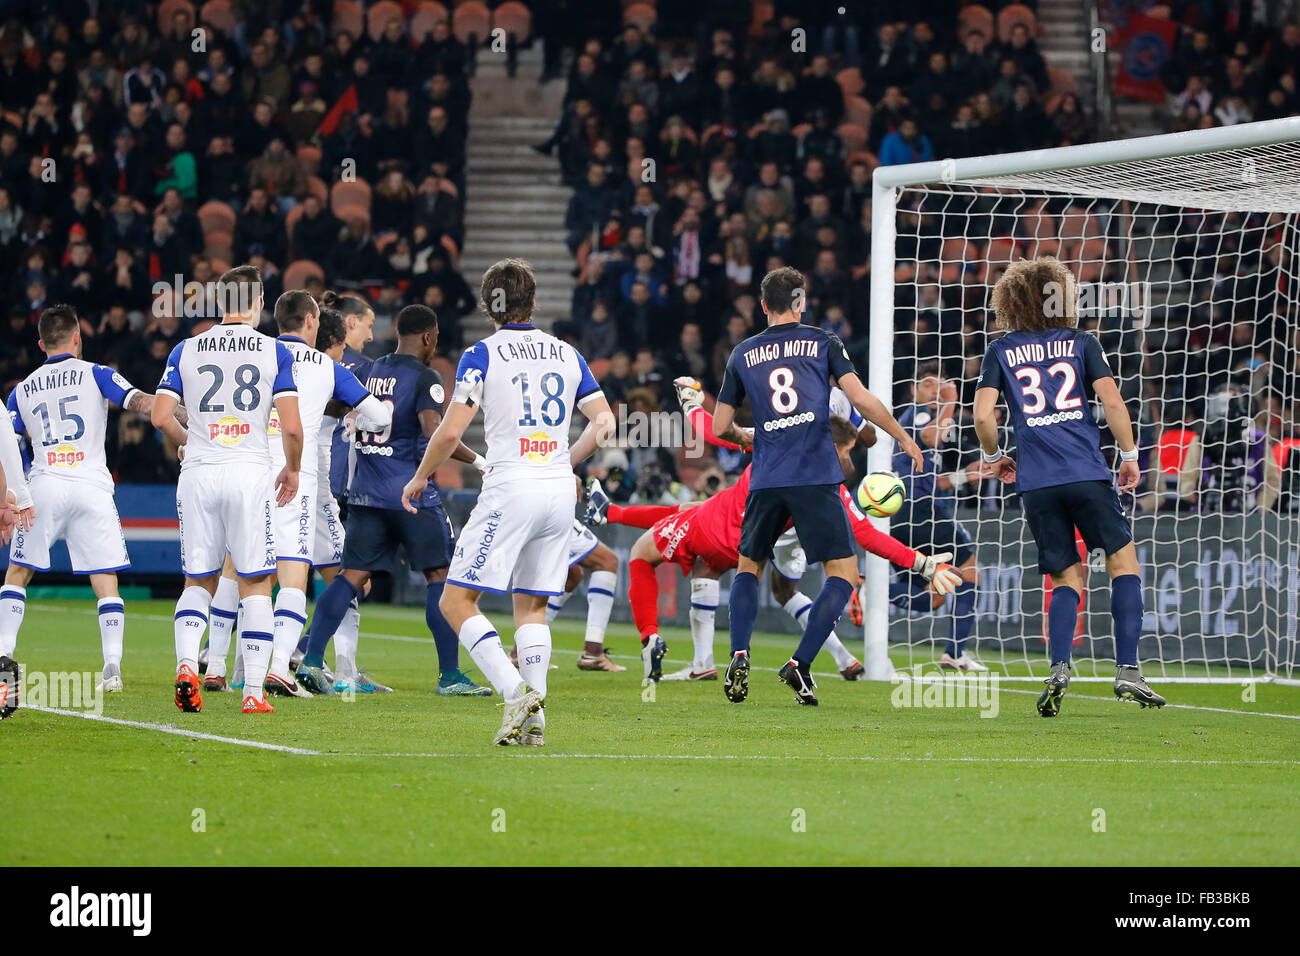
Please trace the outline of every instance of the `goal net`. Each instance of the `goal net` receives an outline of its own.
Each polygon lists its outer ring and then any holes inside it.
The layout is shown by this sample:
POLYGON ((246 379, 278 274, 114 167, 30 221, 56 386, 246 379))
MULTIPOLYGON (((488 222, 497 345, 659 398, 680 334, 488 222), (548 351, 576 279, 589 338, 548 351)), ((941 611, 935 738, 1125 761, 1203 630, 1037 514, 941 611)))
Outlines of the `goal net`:
MULTIPOLYGON (((1300 118, 1241 126, 1058 149, 876 169, 874 186, 869 387, 900 416, 912 405, 951 425, 935 451, 943 479, 931 503, 910 502, 892 523, 890 532, 924 551, 949 522, 968 535, 977 570, 973 605, 950 598, 941 606, 881 559, 869 557, 863 595, 869 677, 889 678, 889 664, 913 676, 937 675, 941 658, 969 628, 964 650, 1004 677, 1042 678, 1048 670, 1045 622, 1048 590, 1015 493, 981 474, 971 411, 981 358, 994 330, 989 294, 1008 263, 1042 254, 1059 257, 1078 277, 1080 326, 1097 334, 1134 419, 1143 477, 1136 493, 1120 497, 1130 519, 1140 560, 1145 612, 1138 658, 1147 677, 1201 681, 1299 679, 1296 621, 1300 610, 1300 180, 1300 118), (933 396, 939 382, 951 383, 956 405, 915 403, 933 396)), ((1115 656, 1108 583, 1101 555, 1088 555, 1078 542, 1088 581, 1074 652, 1077 675, 1112 680, 1115 656)), ((885 438, 869 453, 871 470, 891 470, 892 441, 885 438)), ((1103 424, 1104 455, 1113 463, 1117 452, 1103 424)), ((1003 448, 1015 449, 1015 437, 1003 424, 1003 448)))

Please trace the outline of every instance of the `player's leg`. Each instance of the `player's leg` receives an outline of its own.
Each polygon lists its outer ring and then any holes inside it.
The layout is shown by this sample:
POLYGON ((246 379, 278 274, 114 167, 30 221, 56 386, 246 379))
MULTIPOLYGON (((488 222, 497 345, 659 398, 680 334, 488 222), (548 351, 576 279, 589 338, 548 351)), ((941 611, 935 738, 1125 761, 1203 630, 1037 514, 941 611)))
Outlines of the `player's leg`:
POLYGON ((576 591, 584 576, 582 567, 576 563, 570 566, 563 593, 549 599, 547 606, 547 619, 548 625, 553 622, 569 599, 576 591))
MULTIPOLYGON (((235 687, 243 688, 243 663, 242 654, 237 654, 234 671, 228 684, 226 676, 228 655, 237 629, 239 605, 239 593, 238 582, 233 563, 227 554, 217 587, 209 607, 208 636, 203 686, 204 691, 225 692, 235 687)), ((200 665, 205 664, 201 656, 200 665)))
POLYGON ((125 608, 119 591, 117 574, 113 572, 89 574, 89 581, 97 601, 97 615, 101 639, 103 667, 99 689, 106 692, 122 691, 121 664, 124 644, 125 608))
POLYGON ((747 699, 750 645, 759 602, 759 582, 776 541, 784 531, 791 515, 781 489, 751 489, 747 497, 741 528, 737 569, 732 582, 729 603, 729 620, 731 656, 724 680, 724 693, 731 702, 741 702, 747 699))
POLYGON ((578 659, 578 669, 612 672, 623 672, 627 668, 613 662, 609 657, 604 646, 605 636, 613 606, 619 564, 617 555, 603 543, 597 543, 594 549, 583 558, 578 568, 588 570, 586 627, 583 652, 578 659))
POLYGON ((662 676, 662 662, 668 647, 659 635, 658 602, 658 584, 655 568, 665 560, 656 538, 656 531, 652 529, 647 531, 636 540, 629 554, 628 572, 629 576, 628 597, 635 625, 641 637, 643 669, 643 682, 658 681, 662 676))
POLYGON ((176 658, 175 703, 182 712, 199 712, 202 708, 201 683, 197 672, 199 648, 209 620, 209 609, 225 559, 228 525, 224 517, 225 511, 232 510, 235 522, 251 517, 241 510, 246 504, 238 493, 238 486, 227 480, 226 469, 209 466, 182 470, 178 480, 176 496, 181 542, 181 560, 185 581, 174 611, 174 642, 176 658))
POLYGON ((664 680, 683 681, 716 681, 718 677, 714 656, 714 645, 716 629, 716 611, 719 600, 719 572, 703 562, 697 561, 690 579, 691 592, 689 617, 693 644, 693 658, 691 664, 675 672, 664 675, 664 680))
POLYGON ((0 590, 0 657, 11 657, 15 651, 19 631, 24 617, 25 609, 26 590, 35 574, 34 569, 11 562, 6 571, 3 586, 0 590))
MULTIPOLYGON (((512 597, 515 625, 515 644, 518 650, 519 672, 526 684, 537 692, 544 702, 547 692, 547 680, 552 650, 552 635, 546 619, 546 595, 515 592, 512 597)), ((518 742, 528 746, 543 746, 546 720, 543 707, 539 706, 537 710, 526 719, 521 727, 518 742)))
POLYGON ((837 621, 847 607, 858 579, 858 568, 852 533, 837 487, 827 485, 787 490, 787 505, 808 561, 823 564, 826 577, 822 587, 807 613, 803 636, 790 660, 781 669, 779 677, 792 688, 799 704, 817 705, 810 667, 837 621))
POLYGON ((258 574, 239 571, 240 560, 236 558, 242 616, 242 627, 238 636, 244 659, 245 680, 242 692, 244 713, 270 713, 274 710, 265 699, 265 685, 273 653, 275 620, 272 599, 273 584, 271 570, 258 574))
MULTIPOLYGON (((782 534, 773 549, 772 570, 768 577, 773 597, 802 630, 813 600, 798 590, 797 585, 806 570, 806 555, 793 528, 782 534)), ((844 679, 850 681, 860 679, 864 672, 863 666, 851 653, 833 629, 828 636, 824 648, 832 657, 836 668, 844 679)))
POLYGON ((66 488, 60 516, 61 532, 65 539, 74 573, 87 575, 97 600, 97 612, 103 658, 103 667, 100 688, 107 691, 122 690, 121 665, 125 621, 124 606, 118 590, 117 573, 130 567, 120 521, 111 491, 106 488, 66 488))
POLYGON ((1048 609, 1048 644, 1051 666, 1044 690, 1035 705, 1040 716, 1053 717, 1059 713, 1062 699, 1070 681, 1073 640, 1077 624, 1080 600, 1085 584, 1085 573, 1075 547, 1074 527, 1070 512, 1056 487, 1021 492, 1023 512, 1038 551, 1040 573, 1050 576, 1053 587, 1048 609))
POLYGON ((50 570, 50 547, 59 528, 62 497, 59 493, 61 482, 36 476, 30 484, 35 517, 30 528, 26 531, 16 527, 9 548, 9 562, 5 577, 5 584, 0 593, 0 658, 11 657, 15 652, 18 634, 24 617, 26 590, 35 573, 50 570))
POLYGON ((975 622, 976 586, 978 572, 974 550, 957 542, 957 570, 961 577, 961 581, 953 595, 950 636, 945 646, 945 653, 941 661, 941 666, 951 666, 963 671, 984 672, 989 670, 966 646, 975 622))
MULTIPOLYGON (((276 570, 275 503, 271 475, 267 471, 258 483, 239 475, 243 482, 229 492, 230 504, 225 513, 226 546, 238 578, 240 610, 238 642, 244 659, 243 713, 273 713, 265 697, 265 685, 273 653, 275 620, 272 599, 273 580, 276 570)), ((224 469, 226 482, 235 483, 236 477, 224 469)))
MULTIPOLYGON (((287 697, 310 697, 312 693, 298 685, 290 668, 290 660, 306 624, 307 597, 306 590, 310 573, 310 565, 304 561, 280 558, 277 562, 277 578, 280 590, 274 596, 272 653, 266 681, 266 691, 272 695, 287 697)), ((281 530, 277 526, 277 542, 281 530)))

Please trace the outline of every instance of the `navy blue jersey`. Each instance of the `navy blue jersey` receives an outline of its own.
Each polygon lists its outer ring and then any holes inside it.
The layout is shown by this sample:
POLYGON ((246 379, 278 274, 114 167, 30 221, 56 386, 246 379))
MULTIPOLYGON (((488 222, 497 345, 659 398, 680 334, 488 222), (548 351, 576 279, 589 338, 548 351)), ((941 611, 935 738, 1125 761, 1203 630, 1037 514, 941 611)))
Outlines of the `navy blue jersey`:
MULTIPOLYGON (((349 469, 349 444, 345 436, 342 421, 333 430, 329 480, 330 491, 336 497, 341 498, 347 493, 349 469)), ((340 364, 355 375, 361 382, 365 381, 365 367, 371 361, 364 354, 346 346, 340 364)))
MULTIPOLYGON (((394 353, 374 360, 364 371, 367 390, 378 399, 392 406, 393 420, 389 428, 376 432, 357 431, 355 438, 356 465, 349 489, 348 501, 354 505, 401 510, 401 490, 415 473, 427 445, 419 417, 421 411, 430 409, 441 413, 445 397, 441 376, 411 355, 394 353)), ((427 490, 413 502, 418 507, 431 507, 440 503, 437 490, 431 481, 427 490)))
POLYGON ((1015 435, 1017 486, 1020 492, 1081 481, 1111 480, 1111 472, 1100 451, 1100 432, 1092 414, 1093 382, 1113 376, 1097 340, 1089 333, 1075 329, 1057 328, 1035 333, 1014 331, 990 344, 982 364, 979 386, 999 389, 1008 406, 1015 435))
POLYGON ((856 372, 840 339, 832 333, 796 322, 773 325, 736 346, 729 359, 717 400, 737 408, 748 396, 755 423, 751 489, 808 485, 839 484, 845 478, 830 434, 830 390, 835 379, 856 372))
POLYGON ((922 433, 934 420, 935 409, 931 406, 911 405, 898 416, 899 425, 917 444, 921 449, 925 466, 923 471, 916 472, 911 458, 896 446, 892 459, 891 467, 903 482, 908 503, 924 498, 932 498, 936 495, 942 447, 928 448, 922 440, 922 433))

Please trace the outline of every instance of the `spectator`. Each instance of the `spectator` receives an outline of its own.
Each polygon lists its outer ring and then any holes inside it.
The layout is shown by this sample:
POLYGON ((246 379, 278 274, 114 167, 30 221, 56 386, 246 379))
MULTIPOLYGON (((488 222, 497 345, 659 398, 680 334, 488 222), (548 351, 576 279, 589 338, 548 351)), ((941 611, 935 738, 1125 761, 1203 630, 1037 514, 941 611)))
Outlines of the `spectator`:
POLYGON ((929 138, 920 132, 916 122, 911 119, 904 119, 900 125, 899 129, 887 135, 883 141, 880 156, 880 163, 885 166, 930 161, 935 157, 929 138))

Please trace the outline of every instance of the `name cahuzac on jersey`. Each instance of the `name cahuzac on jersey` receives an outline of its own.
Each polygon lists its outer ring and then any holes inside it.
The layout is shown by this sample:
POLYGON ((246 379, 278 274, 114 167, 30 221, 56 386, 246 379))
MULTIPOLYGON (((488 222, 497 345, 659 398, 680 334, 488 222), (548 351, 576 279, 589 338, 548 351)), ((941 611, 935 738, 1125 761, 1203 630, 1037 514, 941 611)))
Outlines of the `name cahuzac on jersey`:
POLYGON ((832 381, 856 372, 839 337, 819 328, 796 323, 784 323, 770 326, 736 346, 729 359, 717 400, 737 408, 748 397, 755 424, 751 489, 808 485, 839 485, 844 474, 832 441, 829 424, 832 381))
POLYGON ((296 394, 293 355, 285 344, 244 324, 221 324, 179 343, 171 353, 157 391, 171 393, 185 406, 188 416, 188 434, 182 469, 209 464, 255 463, 264 471, 269 465, 269 424, 274 398, 282 394, 296 394))
MULTIPOLYGON (((324 411, 330 400, 335 399, 353 408, 370 394, 352 372, 297 336, 283 334, 278 340, 288 348, 293 357, 303 435, 303 446, 300 471, 302 475, 317 476, 323 457, 328 476, 329 448, 332 441, 332 429, 337 420, 325 418, 324 411), (324 455, 319 451, 322 444, 326 447, 324 455), (330 430, 324 430, 328 421, 330 430)), ((277 467, 282 466, 285 460, 277 413, 273 409, 268 430, 272 463, 277 467)))
POLYGON ((87 481, 111 491, 114 485, 105 460, 105 438, 108 402, 125 407, 137 391, 122 375, 112 369, 64 354, 54 356, 20 382, 13 390, 8 401, 8 408, 16 433, 28 435, 32 450, 31 477, 52 476, 66 479, 87 481))
POLYGON ((1021 492, 1080 481, 1110 480, 1111 473, 1100 450, 1100 432, 1092 414, 1093 382, 1113 376, 1098 341, 1091 334, 1076 329, 1058 328, 1035 333, 1012 331, 990 344, 983 361, 979 386, 999 389, 1008 407, 1015 435, 1017 487, 1021 492))
POLYGON ((494 333, 464 351, 459 365, 453 400, 483 409, 487 468, 485 483, 533 475, 541 477, 572 474, 569 459, 569 430, 573 412, 602 393, 584 358, 571 346, 529 324, 506 323, 494 333))

